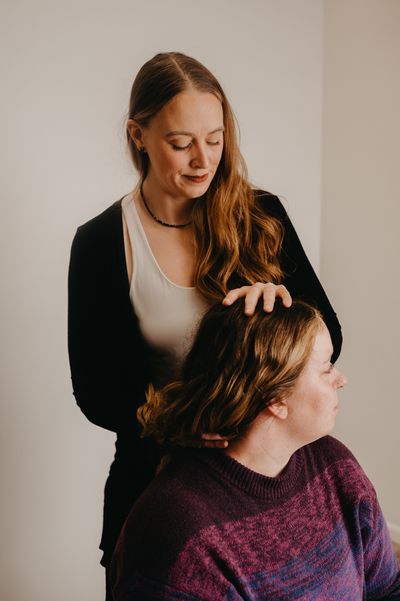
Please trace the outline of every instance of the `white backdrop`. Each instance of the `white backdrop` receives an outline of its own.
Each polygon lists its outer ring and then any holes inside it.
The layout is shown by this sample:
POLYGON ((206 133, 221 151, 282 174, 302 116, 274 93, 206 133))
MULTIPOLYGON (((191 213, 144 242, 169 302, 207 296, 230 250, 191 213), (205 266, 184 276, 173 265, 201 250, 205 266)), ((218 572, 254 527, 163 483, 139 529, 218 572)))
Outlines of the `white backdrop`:
MULTIPOLYGON (((73 402, 66 351, 66 281, 70 243, 77 226, 105 208, 132 187, 136 177, 126 155, 123 126, 132 79, 142 63, 159 51, 180 50, 200 59, 217 75, 230 98, 240 124, 243 149, 253 182, 287 198, 287 206, 315 267, 319 260, 322 116, 323 0, 212 0, 116 1, 3 0, 0 18, 2 91, 1 130, 2 191, 1 252, 3 292, 1 299, 2 383, 2 567, 0 597, 9 601, 101 601, 103 593, 103 570, 98 566, 103 484, 113 453, 114 435, 88 423, 73 402)), ((330 285, 331 302, 335 305, 337 291, 330 285)))
POLYGON ((399 277, 400 247, 399 223, 400 219, 399 186, 400 140, 400 3, 396 0, 329 0, 326 4, 323 120, 322 219, 322 279, 328 283, 328 292, 334 291, 336 309, 341 317, 345 341, 341 362, 350 382, 343 392, 336 432, 353 450, 376 487, 393 538, 400 544, 400 438, 399 434, 400 414, 399 373, 400 347, 400 281, 399 277))

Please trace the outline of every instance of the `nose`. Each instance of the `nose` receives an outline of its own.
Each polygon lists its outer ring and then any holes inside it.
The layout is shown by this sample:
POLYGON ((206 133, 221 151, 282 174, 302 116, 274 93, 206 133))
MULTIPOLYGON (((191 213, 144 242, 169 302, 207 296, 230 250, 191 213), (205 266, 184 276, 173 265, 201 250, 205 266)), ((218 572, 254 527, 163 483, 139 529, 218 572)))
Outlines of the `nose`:
POLYGON ((343 388, 347 383, 347 379, 345 375, 338 370, 337 371, 337 388, 343 388))
POLYGON ((189 165, 193 168, 202 169, 208 169, 209 163, 207 149, 203 144, 199 143, 194 146, 193 150, 193 154, 189 165))

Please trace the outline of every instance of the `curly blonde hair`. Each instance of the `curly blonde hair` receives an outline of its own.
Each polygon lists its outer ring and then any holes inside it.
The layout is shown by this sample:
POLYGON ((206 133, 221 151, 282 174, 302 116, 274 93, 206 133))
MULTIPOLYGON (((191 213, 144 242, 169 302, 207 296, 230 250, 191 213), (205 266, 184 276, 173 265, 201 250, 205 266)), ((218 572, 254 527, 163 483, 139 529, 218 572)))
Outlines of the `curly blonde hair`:
MULTIPOLYGON (((265 214, 256 201, 255 192, 248 181, 247 167, 239 149, 234 115, 224 91, 213 74, 197 60, 177 52, 159 53, 141 67, 133 83, 130 99, 128 119, 133 119, 143 127, 148 126, 152 118, 176 95, 190 88, 215 95, 222 104, 224 125, 224 145, 221 160, 216 173, 205 195, 196 201, 193 211, 193 224, 196 252, 196 265, 193 284, 209 300, 216 300, 227 293, 230 288, 244 284, 251 284, 257 281, 279 283, 283 275, 278 258, 282 243, 283 231, 279 220, 265 214)), ((149 168, 149 156, 145 153, 139 152, 127 128, 127 141, 132 160, 140 175, 140 183, 144 181, 149 168)))

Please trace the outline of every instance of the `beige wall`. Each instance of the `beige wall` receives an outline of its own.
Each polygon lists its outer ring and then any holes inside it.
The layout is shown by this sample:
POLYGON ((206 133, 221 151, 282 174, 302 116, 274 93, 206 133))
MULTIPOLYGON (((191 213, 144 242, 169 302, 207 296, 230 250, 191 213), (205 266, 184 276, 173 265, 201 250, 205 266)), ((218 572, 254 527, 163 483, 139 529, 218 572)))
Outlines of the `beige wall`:
POLYGON ((400 288, 399 268, 400 256, 400 199, 399 188, 400 152, 400 2, 396 0, 327 0, 325 4, 325 45, 323 123, 322 214, 321 256, 322 277, 340 316, 344 330, 345 344, 340 364, 349 377, 349 385, 342 395, 342 407, 336 432, 354 451, 375 485, 393 535, 400 543, 400 487, 399 482, 400 460, 400 396, 399 392, 400 288))
POLYGON ((200 4, 177 0, 138 2, 16 0, 2 4, 0 23, 2 87, 1 136, 2 184, 1 259, 2 426, 1 480, 2 489, 0 598, 9 601, 97 601, 102 598, 103 576, 97 549, 101 520, 102 487, 113 452, 114 435, 89 424, 73 404, 66 353, 66 275, 70 242, 76 227, 131 188, 134 178, 124 150, 122 127, 132 76, 144 61, 159 50, 180 49, 201 59, 219 76, 232 101, 241 126, 242 146, 254 182, 286 197, 288 207, 314 264, 318 266, 321 177, 322 172, 322 278, 344 325, 345 343, 341 364, 351 380, 343 398, 337 433, 351 446, 376 485, 388 520, 399 527, 399 402, 397 389, 399 322, 398 260, 399 256, 397 171, 399 160, 399 43, 400 3, 396 0, 326 0, 324 34, 322 0, 205 0, 200 4))
POLYGON ((73 403, 66 352, 66 278, 70 243, 77 225, 97 213, 131 188, 135 177, 125 155, 122 127, 132 78, 141 64, 159 50, 179 49, 203 60, 220 78, 231 99, 241 125, 243 147, 254 181, 285 196, 310 256, 317 265, 319 249, 322 56, 322 2, 314 0, 204 0, 200 3, 187 0, 126 0, 113 3, 102 0, 18 0, 2 3, 0 20, 2 104, 1 116, 2 172, 1 264, 3 292, 1 298, 1 342, 3 347, 1 467, 2 499, 0 599, 10 601, 99 601, 103 594, 103 570, 98 566, 102 491, 107 470, 112 458, 114 435, 89 424, 73 403))

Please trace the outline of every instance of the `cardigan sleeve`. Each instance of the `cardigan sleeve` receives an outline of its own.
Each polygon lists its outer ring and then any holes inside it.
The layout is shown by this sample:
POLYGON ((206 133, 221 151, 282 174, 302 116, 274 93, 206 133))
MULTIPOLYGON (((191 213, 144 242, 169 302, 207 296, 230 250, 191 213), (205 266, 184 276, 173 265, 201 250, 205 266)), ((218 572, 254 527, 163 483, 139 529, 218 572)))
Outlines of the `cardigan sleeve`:
POLYGON ((77 404, 89 420, 97 425, 115 432, 137 430, 136 408, 143 401, 146 376, 146 352, 138 330, 137 319, 129 302, 128 285, 124 280, 118 239, 108 219, 107 226, 96 218, 78 229, 72 244, 68 280, 68 345, 73 391, 77 404))
POLYGON ((293 298, 300 299, 315 305, 320 311, 330 332, 334 351, 332 361, 336 361, 340 353, 342 344, 342 336, 341 327, 336 314, 306 254, 294 227, 286 211, 278 197, 266 194, 264 207, 271 212, 271 214, 279 219, 284 229, 284 234, 280 259, 282 268, 285 274, 284 283, 293 298))

